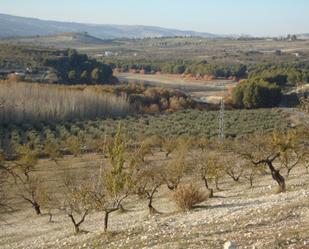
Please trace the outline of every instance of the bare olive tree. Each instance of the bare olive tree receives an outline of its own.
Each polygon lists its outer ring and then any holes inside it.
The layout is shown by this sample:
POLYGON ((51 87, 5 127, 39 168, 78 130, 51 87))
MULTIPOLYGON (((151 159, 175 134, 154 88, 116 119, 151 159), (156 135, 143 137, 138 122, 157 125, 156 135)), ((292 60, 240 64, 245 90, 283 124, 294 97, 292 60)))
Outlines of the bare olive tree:
POLYGON ((245 168, 245 163, 243 159, 241 158, 239 158, 239 156, 232 153, 226 153, 224 157, 224 170, 225 172, 233 181, 238 182, 243 175, 245 168))
POLYGON ((218 181, 220 177, 222 177, 224 170, 223 164, 219 154, 213 151, 206 151, 208 152, 196 153, 193 156, 194 164, 198 171, 201 178, 204 182, 206 188, 209 192, 209 198, 212 198, 214 195, 214 189, 215 188, 210 185, 215 185, 218 181))
POLYGON ((19 184, 20 188, 18 195, 27 202, 31 204, 32 207, 37 215, 41 215, 41 204, 40 206, 42 194, 41 192, 42 182, 39 178, 31 176, 32 177, 28 176, 29 177, 25 180, 21 179, 21 183, 19 184))
POLYGON ((175 154, 174 156, 161 171, 161 175, 168 188, 171 190, 175 190, 179 184, 180 184, 181 180, 189 170, 190 168, 188 157, 189 148, 187 143, 185 142, 181 142, 176 148, 175 154))
POLYGON ((53 193, 53 198, 52 202, 55 207, 56 208, 65 213, 73 225, 75 233, 81 233, 80 227, 85 221, 86 218, 90 213, 92 209, 90 208, 92 207, 89 199, 89 177, 87 178, 83 172, 76 172, 73 174, 64 173, 62 190, 60 194, 53 193))
POLYGON ((41 207, 40 203, 42 182, 40 178, 34 176, 33 173, 38 162, 38 153, 33 147, 31 143, 26 144, 17 146, 16 152, 18 153, 16 162, 14 162, 16 166, 15 169, 18 175, 18 191, 17 195, 21 197, 25 201, 31 204, 32 207, 37 215, 41 215, 41 207))
POLYGON ((250 185, 250 188, 253 188, 254 182, 254 181, 257 177, 263 173, 265 173, 264 170, 265 172, 264 168, 260 167, 255 167, 257 166, 251 163, 252 162, 247 162, 247 164, 244 164, 243 178, 247 180, 250 185))
POLYGON ((297 130, 290 130, 285 133, 274 133, 273 138, 274 142, 278 147, 280 153, 279 160, 280 163, 282 168, 285 168, 287 172, 286 177, 289 177, 291 171, 303 161, 305 157, 306 151, 306 147, 307 147, 302 140, 302 136, 304 135, 297 130))
POLYGON ((137 189, 139 195, 147 198, 148 202, 147 207, 148 205, 149 214, 151 215, 159 213, 153 206, 153 199, 159 188, 164 182, 164 181, 161 174, 161 167, 160 167, 156 165, 148 164, 148 165, 144 167, 137 173, 136 178, 136 182, 135 186, 137 189))
POLYGON ((279 187, 279 192, 286 192, 286 187, 285 178, 281 175, 280 170, 275 167, 274 162, 279 159, 281 154, 281 150, 279 145, 279 141, 275 138, 278 136, 274 135, 257 134, 253 135, 244 139, 238 143, 238 153, 244 158, 251 162, 253 165, 258 166, 266 165, 271 173, 272 177, 277 183, 279 187))

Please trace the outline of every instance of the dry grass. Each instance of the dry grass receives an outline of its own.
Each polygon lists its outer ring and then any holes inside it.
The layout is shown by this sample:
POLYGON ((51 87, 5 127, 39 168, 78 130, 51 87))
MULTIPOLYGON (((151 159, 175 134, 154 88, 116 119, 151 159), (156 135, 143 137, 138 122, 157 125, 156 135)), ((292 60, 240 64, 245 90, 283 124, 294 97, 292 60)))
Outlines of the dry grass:
POLYGON ((193 184, 183 184, 178 186, 176 190, 173 192, 172 196, 178 208, 182 211, 187 211, 193 209, 194 205, 198 204, 205 201, 208 197, 204 194, 206 193, 201 192, 197 186, 193 184))
POLYGON ((31 123, 41 121, 54 121, 80 119, 91 119, 103 117, 112 117, 124 115, 130 112, 130 106, 125 95, 121 96, 116 96, 112 94, 95 92, 93 88, 73 88, 62 86, 36 84, 18 83, 2 83, 0 86, 0 123, 13 123, 17 124, 24 123, 31 123))

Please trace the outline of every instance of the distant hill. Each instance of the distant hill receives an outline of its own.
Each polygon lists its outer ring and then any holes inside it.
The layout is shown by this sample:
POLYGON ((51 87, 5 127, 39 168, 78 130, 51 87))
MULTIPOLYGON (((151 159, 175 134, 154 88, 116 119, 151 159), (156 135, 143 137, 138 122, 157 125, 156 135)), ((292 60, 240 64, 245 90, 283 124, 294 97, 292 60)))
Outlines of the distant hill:
POLYGON ((64 33, 62 34, 51 35, 43 36, 38 35, 36 36, 28 37, 24 37, 6 38, 1 41, 0 42, 1 42, 18 45, 18 44, 27 45, 32 45, 34 44, 38 46, 48 46, 62 48, 72 47, 76 47, 89 44, 90 45, 99 45, 109 43, 109 41, 100 39, 92 36, 87 33, 64 33))
POLYGON ((220 36, 215 34, 190 31, 185 31, 149 26, 112 25, 86 24, 69 22, 49 21, 32 18, 19 17, 5 14, 0 14, 0 38, 5 38, 31 36, 43 36, 67 33, 84 33, 86 32, 90 35, 102 39, 125 38, 134 38, 157 37, 180 36, 198 36, 208 38, 215 38, 220 36))

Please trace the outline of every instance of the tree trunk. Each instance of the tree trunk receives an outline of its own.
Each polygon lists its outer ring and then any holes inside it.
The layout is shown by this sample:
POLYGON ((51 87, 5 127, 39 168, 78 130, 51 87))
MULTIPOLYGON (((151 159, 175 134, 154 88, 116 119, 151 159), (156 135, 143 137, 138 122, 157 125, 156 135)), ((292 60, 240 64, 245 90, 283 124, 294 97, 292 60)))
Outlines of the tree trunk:
POLYGON ((290 171, 291 173, 292 168, 288 168, 287 171, 287 177, 286 175, 287 179, 290 175, 290 171))
POLYGON ((239 182, 240 177, 232 177, 235 182, 239 182))
POLYGON ((52 222, 53 214, 50 212, 48 213, 49 217, 49 222, 52 223, 53 221, 52 222))
POLYGON ((125 207, 124 209, 123 205, 120 204, 119 207, 120 212, 122 213, 126 212, 125 207))
POLYGON ((213 189, 209 187, 208 181, 206 177, 203 177, 206 189, 209 191, 209 198, 213 198, 214 196, 214 190, 213 189))
POLYGON ((75 232, 75 233, 79 233, 80 231, 79 227, 81 223, 76 223, 76 222, 72 214, 68 214, 68 215, 70 218, 74 226, 75 232))
POLYGON ((40 205, 36 202, 34 202, 33 205, 33 207, 37 215, 41 215, 40 205))
POLYGON ((239 182, 240 176, 236 176, 232 173, 228 173, 228 174, 232 179, 233 181, 238 182, 239 182))
POLYGON ((250 186, 252 189, 253 185, 253 176, 250 176, 249 180, 250 182, 250 186))
POLYGON ((79 225, 75 224, 74 223, 75 233, 80 233, 80 230, 79 225))
POLYGON ((26 181, 29 182, 30 178, 29 173, 28 172, 24 172, 25 178, 26 176, 26 181))
POLYGON ((168 152, 165 153, 165 158, 168 158, 170 154, 169 150, 168 152))
POLYGON ((222 191, 221 190, 219 187, 219 181, 217 178, 215 181, 216 190, 218 191, 222 191))
POLYGON ((153 200, 153 196, 150 196, 149 199, 148 206, 149 214, 152 215, 159 213, 158 212, 152 205, 153 200))
POLYGON ((104 232, 107 232, 108 225, 109 213, 110 212, 105 212, 104 223, 104 232))
POLYGON ((279 193, 287 191, 286 190, 285 180, 284 177, 280 174, 279 170, 276 170, 272 164, 273 163, 269 161, 268 163, 267 161, 267 164, 271 172, 272 178, 278 183, 279 187, 279 193))

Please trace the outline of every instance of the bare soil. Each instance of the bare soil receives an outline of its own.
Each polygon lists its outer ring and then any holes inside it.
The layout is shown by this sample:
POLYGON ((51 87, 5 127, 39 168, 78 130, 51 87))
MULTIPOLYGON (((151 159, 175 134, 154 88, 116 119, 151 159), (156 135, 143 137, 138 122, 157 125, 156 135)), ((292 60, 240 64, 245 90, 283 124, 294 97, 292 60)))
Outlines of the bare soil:
MULTIPOLYGON (((304 249, 309 247, 309 176, 300 165, 290 176, 287 180, 287 193, 276 194, 276 183, 272 180, 270 175, 261 176, 255 180, 253 189, 242 177, 239 183, 235 183, 229 178, 222 179, 220 183, 221 191, 215 192, 215 197, 202 203, 193 210, 186 213, 179 212, 170 198, 170 192, 164 185, 155 197, 154 206, 161 214, 149 217, 146 201, 133 197, 124 204, 125 212, 117 212, 111 215, 108 235, 103 233, 103 213, 92 213, 81 227, 85 232, 78 235, 74 234, 73 227, 68 218, 55 210, 54 223, 48 223, 49 216, 36 216, 31 208, 27 204, 20 202, 13 196, 12 201, 18 208, 17 212, 5 215, 6 223, 0 223, 0 248, 4 249, 67 248, 156 248, 223 248, 223 244, 227 241, 235 241, 237 248, 261 248, 265 249, 284 248, 304 249)), ((99 156, 92 153, 79 158, 69 156, 60 160, 57 167, 51 160, 41 160, 36 172, 43 177, 48 185, 57 187, 62 170, 94 170, 103 159, 99 156)), ((164 163, 164 154, 156 153, 154 159, 164 163)), ((200 184, 200 189, 205 190, 201 180, 189 178, 183 181, 194 181, 200 184)))
POLYGON ((145 74, 123 73, 118 73, 114 75, 121 81, 129 83, 132 82, 140 83, 158 87, 162 87, 179 90, 185 93, 193 98, 204 102, 211 103, 217 103, 226 93, 226 92, 230 87, 235 86, 236 82, 232 80, 209 80, 211 81, 203 80, 197 80, 183 77, 179 75, 159 74, 145 74))

